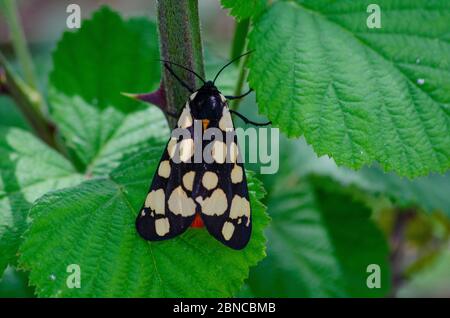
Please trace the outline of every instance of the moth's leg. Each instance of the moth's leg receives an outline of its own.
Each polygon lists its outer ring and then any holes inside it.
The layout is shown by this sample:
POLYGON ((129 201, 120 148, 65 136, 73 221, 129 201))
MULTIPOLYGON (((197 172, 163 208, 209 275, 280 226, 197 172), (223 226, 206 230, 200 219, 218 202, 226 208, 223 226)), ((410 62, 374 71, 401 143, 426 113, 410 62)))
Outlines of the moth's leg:
POLYGON ((171 75, 175 77, 183 87, 187 89, 190 93, 193 93, 195 91, 191 87, 175 74, 175 73, 167 63, 164 64, 164 65, 167 70, 168 70, 171 75))
POLYGON ((250 90, 245 93, 241 95, 237 96, 225 96, 225 98, 230 100, 243 98, 244 97, 251 93, 254 90, 252 89, 248 89, 250 90))
POLYGON ((241 119, 247 124, 251 124, 255 126, 266 126, 272 124, 271 121, 264 123, 257 123, 250 120, 241 114, 233 110, 230 110, 230 113, 235 115, 239 117, 241 119))

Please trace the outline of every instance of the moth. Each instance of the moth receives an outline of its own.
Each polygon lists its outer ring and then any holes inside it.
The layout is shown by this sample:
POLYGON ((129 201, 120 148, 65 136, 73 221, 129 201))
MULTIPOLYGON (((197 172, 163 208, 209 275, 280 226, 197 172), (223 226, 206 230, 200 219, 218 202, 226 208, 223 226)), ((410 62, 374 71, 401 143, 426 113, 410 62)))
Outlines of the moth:
POLYGON ((202 151, 210 150, 212 162, 197 162, 193 159, 195 148, 199 146, 193 139, 195 124, 199 124, 204 133, 209 128, 218 128, 226 141, 226 134, 235 132, 231 115, 235 114, 248 123, 256 125, 267 125, 271 123, 254 123, 228 107, 227 100, 242 98, 249 94, 251 90, 240 96, 224 96, 215 85, 218 76, 225 68, 238 59, 251 52, 248 52, 230 61, 219 70, 213 81, 206 81, 195 72, 179 64, 163 60, 166 69, 191 93, 178 119, 177 127, 188 130, 190 136, 172 137, 168 142, 155 173, 148 193, 136 219, 136 227, 139 234, 145 239, 151 241, 160 241, 175 237, 186 231, 190 226, 197 227, 205 226, 208 232, 219 241, 230 248, 238 250, 243 249, 250 240, 252 228, 252 216, 245 170, 240 155, 236 134, 232 138, 232 142, 228 144, 218 140, 201 140, 200 146, 202 151), (204 83, 197 91, 190 87, 176 75, 170 65, 174 65, 192 73, 204 83), (175 160, 176 152, 179 157, 175 160))

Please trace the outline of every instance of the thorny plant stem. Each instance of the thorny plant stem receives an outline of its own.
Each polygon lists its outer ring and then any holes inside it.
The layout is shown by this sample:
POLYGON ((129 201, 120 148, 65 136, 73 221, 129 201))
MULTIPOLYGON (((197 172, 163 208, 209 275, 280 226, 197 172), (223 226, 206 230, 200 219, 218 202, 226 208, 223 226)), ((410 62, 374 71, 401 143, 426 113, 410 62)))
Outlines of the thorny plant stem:
MULTIPOLYGON (((197 0, 159 0, 157 3, 158 24, 160 43, 160 50, 162 59, 177 63, 197 72, 200 76, 204 77, 203 53, 197 0)), ((179 111, 184 105, 190 93, 183 87, 179 83, 162 65, 162 80, 164 85, 167 107, 166 112, 171 113, 179 113, 179 111)), ((199 87, 200 83, 193 74, 176 67, 172 67, 178 76, 183 80, 191 87, 195 89, 199 87)), ((175 126, 175 119, 168 116, 167 118, 171 126, 175 126)))

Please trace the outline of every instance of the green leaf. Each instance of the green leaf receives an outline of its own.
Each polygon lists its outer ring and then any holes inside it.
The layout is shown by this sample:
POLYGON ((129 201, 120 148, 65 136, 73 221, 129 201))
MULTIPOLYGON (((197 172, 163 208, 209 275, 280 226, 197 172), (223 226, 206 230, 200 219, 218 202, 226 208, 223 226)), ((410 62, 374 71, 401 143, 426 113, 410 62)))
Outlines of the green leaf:
POLYGON ((81 28, 75 32, 65 32, 53 55, 54 68, 50 75, 50 84, 60 92, 68 96, 80 96, 88 103, 97 106, 101 109, 113 107, 124 112, 134 111, 143 105, 131 99, 121 96, 120 92, 148 92, 157 86, 160 76, 160 64, 157 60, 159 56, 157 35, 155 24, 144 19, 138 19, 123 21, 119 15, 108 8, 104 7, 93 15, 92 20, 84 20, 81 28))
POLYGON ((278 179, 280 185, 272 191, 268 200, 268 207, 272 217, 272 222, 267 232, 269 244, 266 258, 259 266, 252 270, 248 283, 251 291, 256 297, 378 297, 386 295, 390 287, 390 275, 388 261, 388 248, 382 234, 370 219, 370 211, 363 205, 338 191, 314 187, 305 180, 289 183, 278 179), (378 264, 381 269, 381 289, 369 289, 365 283, 368 277, 367 268, 368 264, 378 264))
MULTIPOLYGON (((271 175, 262 175, 261 179, 270 196, 273 187, 280 184, 280 178, 288 183, 300 179, 312 176, 327 178, 336 181, 336 187, 344 187, 352 191, 356 189, 359 193, 371 195, 375 200, 380 196, 388 197, 394 205, 406 208, 411 207, 418 207, 430 213, 437 210, 441 211, 450 217, 450 172, 443 175, 433 174, 411 180, 404 177, 400 177, 394 173, 386 173, 378 166, 364 167, 357 171, 337 166, 334 160, 326 156, 318 157, 312 148, 303 138, 293 140, 281 135, 279 145, 279 154, 280 158, 279 169, 275 178, 271 175)), ((265 122, 266 118, 258 116, 256 104, 250 94, 242 103, 240 112, 258 122, 265 122)), ((258 171, 262 165, 247 163, 245 167, 258 171)), ((241 121, 234 121, 239 126, 246 127, 241 121)), ((246 154, 250 151, 247 144, 246 154)))
POLYGON ((32 225, 21 248, 20 266, 30 270, 30 282, 35 285, 39 296, 66 297, 172 297, 232 296, 241 286, 250 268, 265 256, 265 240, 262 232, 268 221, 264 206, 259 202, 264 192, 260 182, 250 174, 249 179, 250 194, 254 217, 254 229, 250 243, 244 250, 238 251, 227 248, 209 235, 205 229, 190 229, 180 237, 160 242, 148 242, 139 237, 135 228, 135 218, 144 198, 161 153, 161 147, 155 147, 131 157, 114 170, 108 178, 90 180, 76 187, 51 193, 41 198, 31 211, 32 225), (81 288, 70 289, 65 285, 68 274, 66 269, 69 264, 79 264, 81 271, 81 288))
MULTIPOLYGON (((450 198, 447 193, 450 193, 450 173, 443 175, 432 174, 428 176, 417 178, 413 180, 398 176, 393 173, 385 173, 378 166, 368 167, 363 167, 360 171, 355 171, 345 168, 337 166, 333 160, 325 156, 318 158, 310 146, 309 147, 303 139, 298 141, 291 141, 283 140, 279 149, 285 149, 282 153, 281 173, 295 175, 300 178, 310 175, 328 177, 337 182, 339 186, 356 188, 361 191, 374 195, 381 195, 389 197, 395 205, 403 207, 417 206, 429 212, 438 210, 443 212, 450 217, 450 198)), ((267 187, 272 180, 263 180, 267 187)))
POLYGON ((319 155, 327 154, 333 157, 338 164, 354 168, 377 161, 385 171, 394 171, 401 175, 411 177, 427 174, 432 171, 445 172, 450 166, 450 46, 449 37, 450 3, 445 1, 411 0, 388 1, 384 0, 376 2, 382 9, 382 29, 369 29, 366 24, 368 16, 367 7, 372 1, 300 0, 296 2, 277 2, 256 21, 250 36, 250 48, 255 50, 249 61, 249 83, 256 91, 260 110, 288 136, 304 136, 319 155))
POLYGON ((124 156, 146 146, 154 141, 165 142, 169 135, 169 129, 161 111, 154 106, 126 115, 111 107, 102 109, 89 105, 77 96, 71 98, 53 91, 51 95, 52 107, 52 116, 59 125, 60 131, 64 138, 69 149, 73 151, 88 175, 102 175, 106 174, 116 167, 124 156))
POLYGON ((7 265, 14 261, 18 247, 21 241, 21 237, 28 224, 27 216, 32 203, 46 192, 81 183, 82 178, 67 160, 41 142, 28 132, 17 128, 8 128, 0 127, 0 251, 0 277, 7 265))
POLYGON ((239 0, 221 0, 221 3, 224 8, 231 9, 231 13, 236 19, 241 20, 248 18, 257 16, 266 8, 267 4, 267 0, 247 0, 243 1, 239 0))
POLYGON ((336 180, 345 186, 355 186, 369 193, 385 195, 393 200, 394 204, 403 207, 417 206, 429 212, 440 210, 450 217, 450 198, 448 195, 450 192, 450 173, 443 175, 432 174, 428 176, 411 180, 399 177, 392 173, 385 173, 376 167, 369 168, 365 167, 356 173, 352 173, 349 171, 342 173, 338 173, 336 180))

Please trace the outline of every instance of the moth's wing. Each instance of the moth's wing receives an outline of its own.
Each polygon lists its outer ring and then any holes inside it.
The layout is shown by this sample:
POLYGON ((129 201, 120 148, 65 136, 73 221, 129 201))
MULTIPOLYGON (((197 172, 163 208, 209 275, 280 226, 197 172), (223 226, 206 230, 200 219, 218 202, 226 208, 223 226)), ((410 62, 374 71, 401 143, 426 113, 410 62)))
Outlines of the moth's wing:
MULTIPOLYGON (((226 130, 233 134, 233 142, 227 145, 227 153, 232 157, 236 157, 231 163, 220 160, 215 160, 210 164, 205 164, 203 170, 199 169, 194 183, 195 185, 192 194, 199 204, 199 208, 202 219, 209 233, 225 245, 238 250, 244 248, 250 240, 252 227, 251 216, 251 209, 244 166, 241 161, 238 149, 237 137, 234 133, 234 129, 228 107, 224 107, 224 111, 221 120, 216 122, 211 121, 209 127, 217 127, 221 129, 225 140, 226 130)), ((215 152, 214 159, 219 159, 220 155, 215 152)), ((210 143, 203 144, 205 146, 210 143)))
MULTIPOLYGON (((184 232, 192 224, 196 211, 196 204, 192 197, 192 191, 195 173, 193 169, 193 164, 186 162, 187 157, 192 157, 194 149, 193 140, 185 140, 181 137, 178 139, 172 137, 167 144, 155 174, 147 196, 143 205, 136 219, 136 227, 138 232, 145 240, 156 241, 172 238, 184 232), (184 160, 180 162, 175 160, 176 153, 181 156, 177 158, 184 160), (184 145, 179 148, 182 143, 184 145)), ((186 126, 192 120, 188 104, 179 119, 179 123, 191 132, 193 137, 193 124, 186 126)))

